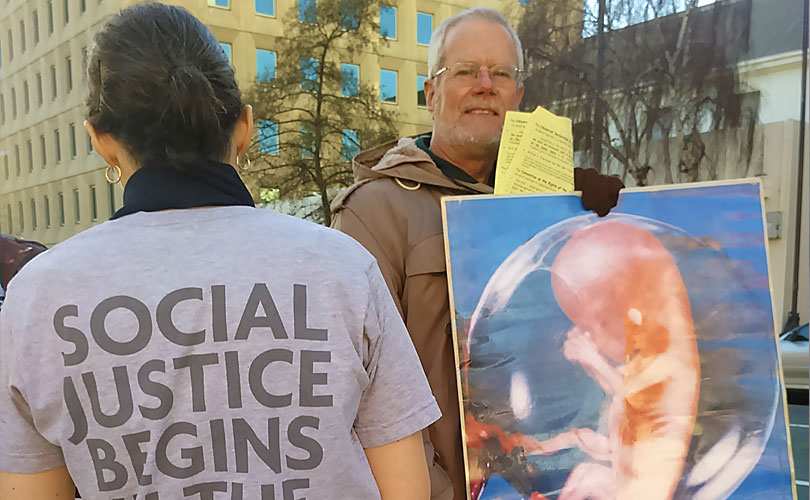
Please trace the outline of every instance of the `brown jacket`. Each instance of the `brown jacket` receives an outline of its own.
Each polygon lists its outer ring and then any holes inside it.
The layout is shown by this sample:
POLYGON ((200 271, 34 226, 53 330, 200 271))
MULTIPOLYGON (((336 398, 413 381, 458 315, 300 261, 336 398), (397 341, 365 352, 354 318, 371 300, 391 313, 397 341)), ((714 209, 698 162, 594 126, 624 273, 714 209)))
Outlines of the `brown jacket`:
POLYGON ((431 466, 432 498, 461 500, 466 498, 454 351, 451 328, 440 200, 443 196, 492 193, 491 187, 481 183, 469 184, 447 178, 426 153, 418 148, 413 138, 404 138, 360 154, 353 161, 356 183, 345 191, 333 202, 334 227, 352 236, 375 256, 409 331, 443 416, 428 429, 430 441, 435 449, 435 461, 442 469, 431 466), (452 483, 453 496, 443 471, 447 473, 452 483))

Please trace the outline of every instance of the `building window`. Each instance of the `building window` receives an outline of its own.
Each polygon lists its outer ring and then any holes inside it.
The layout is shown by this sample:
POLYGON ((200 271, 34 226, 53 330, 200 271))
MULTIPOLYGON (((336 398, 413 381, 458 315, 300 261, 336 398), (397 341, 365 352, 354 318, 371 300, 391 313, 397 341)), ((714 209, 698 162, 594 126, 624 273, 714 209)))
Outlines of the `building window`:
POLYGON ((5 104, 4 95, 0 94, 0 124, 4 124, 6 120, 5 104))
POLYGON ((14 55, 13 44, 13 37, 12 30, 8 29, 8 43, 9 61, 13 60, 14 55))
POLYGON ((29 86, 27 81, 23 81, 24 101, 24 113, 28 113, 30 110, 30 93, 29 86))
POLYGON ((60 227, 65 225, 65 214, 64 197, 62 192, 58 192, 58 211, 60 227))
POLYGON ((80 78, 82 82, 85 82, 87 78, 88 53, 87 48, 86 46, 81 48, 81 73, 80 78))
POLYGON ((39 26, 38 11, 34 10, 32 13, 32 19, 33 35, 34 43, 35 45, 39 43, 39 26))
POLYGON ((48 3, 48 26, 49 34, 53 34, 54 30, 54 11, 53 0, 49 0, 48 3))
POLYGON ((263 153, 273 155, 279 155, 279 146, 278 125, 276 122, 269 120, 258 120, 258 130, 259 150, 263 153))
POLYGON ((78 188, 73 189, 74 213, 74 220, 76 224, 80 223, 81 216, 80 215, 80 194, 78 188))
POLYGON ((349 161, 360 152, 360 143, 358 133, 356 130, 348 129, 344 129, 342 135, 342 141, 341 154, 344 160, 349 161))
POLYGON ((40 152, 42 164, 43 169, 47 164, 47 149, 45 135, 40 135, 40 152))
POLYGON ((7 211, 6 209, 7 215, 7 220, 9 229, 9 233, 13 233, 13 221, 11 205, 7 203, 7 211))
POLYGON ((51 90, 51 96, 52 100, 56 100, 57 96, 57 74, 55 64, 50 66, 51 90))
POLYGON ((72 83, 72 64, 71 57, 69 56, 65 58, 66 64, 66 74, 67 92, 71 92, 73 87, 72 83))
POLYGON ((421 107, 426 107, 426 97, 424 87, 424 85, 427 80, 427 76, 425 75, 417 74, 416 82, 417 98, 417 105, 421 107))
POLYGON ((95 184, 90 186, 91 210, 91 217, 94 222, 98 219, 98 209, 95 184))
POLYGON ((208 5, 211 6, 225 8, 230 8, 230 0, 208 0, 208 5))
POLYGON ((298 0, 299 21, 303 22, 314 23, 316 19, 317 15, 317 7, 316 0, 298 0))
POLYGON ((232 47, 230 43, 224 42, 220 42, 220 46, 229 62, 230 63, 232 64, 232 47))
POLYGON ((358 95, 359 91, 360 69, 359 65, 344 63, 341 66, 341 92, 344 97, 354 97, 358 95))
POLYGON ((20 41, 21 53, 26 51, 26 40, 25 25, 24 20, 20 20, 19 24, 20 26, 20 41))
POLYGON ((58 129, 54 129, 54 136, 55 158, 55 162, 57 163, 61 162, 61 144, 60 133, 58 129))
POLYGON ((397 39, 397 23, 396 19, 397 15, 397 8, 390 6, 382 6, 380 9, 380 33, 382 37, 389 39, 397 39))
POLYGON ((347 30, 357 30, 359 26, 359 22, 358 7, 344 0, 341 0, 340 17, 340 26, 347 30))
POLYGON ((64 24, 66 25, 68 24, 70 20, 69 5, 70 1, 68 0, 64 0, 63 6, 64 18, 64 24))
POLYGON ((267 15, 270 16, 275 16, 275 0, 255 0, 255 9, 257 14, 267 15))
POLYGON ((3 156, 4 162, 4 170, 5 178, 7 181, 10 177, 10 172, 8 156, 7 154, 3 156))
POLYGON ((30 174, 34 171, 34 164, 33 149, 32 142, 29 138, 26 143, 26 148, 28 160, 28 168, 30 174))
POLYGON ((300 63, 302 79, 302 89, 309 91, 314 91, 317 89, 318 73, 319 65, 317 60, 313 58, 303 58, 300 63))
POLYGON ((41 72, 36 74, 37 88, 37 107, 41 107, 44 101, 43 94, 43 85, 41 72))
POLYGON ((266 82, 274 79, 276 68, 276 54, 274 51, 263 49, 256 49, 256 61, 257 81, 266 82))
POLYGON ((21 161, 20 150, 18 145, 15 145, 15 165, 16 175, 18 178, 21 174, 21 161))
POLYGON ((86 0, 80 0, 80 12, 83 13, 86 11, 86 0))
POLYGON ((21 233, 25 231, 24 217, 23 206, 22 202, 18 202, 18 223, 19 233, 21 233))
POLYGON ((46 228, 50 228, 52 224, 51 219, 50 204, 49 197, 45 195, 44 199, 44 203, 45 221, 46 228))
POLYGON ((433 21, 433 15, 429 13, 417 12, 417 43, 421 45, 429 45, 433 29, 432 27, 433 21))
POLYGON ((90 155, 93 151, 92 137, 85 131, 86 142, 87 154, 90 155))
POLYGON ((75 123, 69 123, 69 137, 71 148, 71 158, 77 158, 77 149, 75 123))
POLYGON ((382 102, 389 103, 397 103, 397 78, 398 74, 397 71, 392 70, 382 69, 380 73, 380 97, 382 102))
POLYGON ((17 114, 16 93, 16 89, 12 86, 11 92, 12 114, 12 118, 15 119, 17 118, 17 114))
POLYGON ((38 225, 38 221, 36 205, 35 199, 31 199, 30 202, 31 214, 32 230, 37 230, 38 225))
POLYGON ((109 207, 110 211, 109 213, 111 218, 113 216, 116 210, 115 189, 115 185, 108 183, 109 207))

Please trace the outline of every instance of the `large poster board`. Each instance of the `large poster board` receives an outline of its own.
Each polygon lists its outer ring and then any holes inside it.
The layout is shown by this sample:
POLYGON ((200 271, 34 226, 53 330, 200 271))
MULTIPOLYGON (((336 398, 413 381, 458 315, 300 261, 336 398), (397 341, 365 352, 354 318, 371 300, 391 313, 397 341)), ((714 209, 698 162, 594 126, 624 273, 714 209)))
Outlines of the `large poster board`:
POLYGON ((767 244, 760 183, 757 179, 628 190, 622 194, 617 208, 604 219, 583 211, 577 195, 485 196, 447 198, 442 202, 470 499, 532 499, 713 500, 726 498, 784 500, 795 499, 784 396, 768 273, 767 244))

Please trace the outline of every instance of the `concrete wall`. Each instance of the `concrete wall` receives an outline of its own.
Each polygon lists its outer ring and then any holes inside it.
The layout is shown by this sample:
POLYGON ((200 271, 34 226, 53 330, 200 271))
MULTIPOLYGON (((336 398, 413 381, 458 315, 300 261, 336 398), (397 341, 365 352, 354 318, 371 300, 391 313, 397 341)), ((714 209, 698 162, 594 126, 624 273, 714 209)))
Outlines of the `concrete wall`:
MULTIPOLYGON (((758 119, 765 124, 787 120, 800 120, 801 70, 801 53, 797 50, 753 60, 747 61, 739 66, 739 76, 743 86, 759 92, 761 97, 761 106, 758 119)), ((810 114, 806 112, 806 119, 810 119, 810 114)), ((810 100, 807 105, 810 112, 810 100)))
MULTIPOLYGON (((795 120, 765 125, 764 142, 764 171, 765 203, 767 212, 782 212, 782 238, 769 240, 769 253, 771 280, 773 288, 774 305, 778 323, 783 325, 791 306, 791 292, 794 286, 793 273, 795 259, 796 223, 798 183, 798 152, 799 124, 795 120)), ((810 197, 810 176, 808 172, 810 165, 810 151, 805 148, 801 237, 798 311, 803 322, 810 320, 810 255, 808 198, 810 197)), ((805 136, 805 144, 810 146, 810 130, 805 136)))

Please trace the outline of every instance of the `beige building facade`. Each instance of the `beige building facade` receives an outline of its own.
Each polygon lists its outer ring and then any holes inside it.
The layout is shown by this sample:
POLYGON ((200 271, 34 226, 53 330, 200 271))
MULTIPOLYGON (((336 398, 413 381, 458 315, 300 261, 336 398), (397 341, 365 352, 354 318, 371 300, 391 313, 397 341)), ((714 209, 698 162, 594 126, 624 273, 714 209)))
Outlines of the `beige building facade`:
POLYGON ((84 56, 91 41, 91 34, 101 21, 117 9, 116 1, 107 0, 0 0, 0 156, 0 231, 38 240, 51 245, 108 218, 115 206, 120 206, 121 193, 107 184, 104 178, 101 159, 94 153, 82 125, 84 117, 83 103, 85 86, 84 56))
MULTIPOLYGON (((86 87, 85 59, 94 32, 111 14, 139 0, 0 0, 0 232, 37 240, 51 246, 108 218, 122 203, 122 190, 105 182, 102 159, 95 154, 82 125, 86 87)), ((471 6, 473 2, 447 2, 432 0, 401 0, 386 13, 387 41, 376 53, 366 53, 357 61, 344 61, 358 67, 361 81, 379 86, 382 73, 394 84, 395 99, 384 104, 397 113, 399 130, 404 135, 430 130, 430 114, 419 102, 418 87, 427 73, 427 35, 448 17, 471 6)), ((289 10, 297 8, 297 0, 170 0, 165 2, 185 6, 211 28, 231 58, 241 87, 246 90, 255 79, 268 55, 279 65, 284 55, 275 52, 276 41, 284 35, 283 19, 289 10)), ((502 0, 484 0, 474 5, 500 8, 502 0)))

